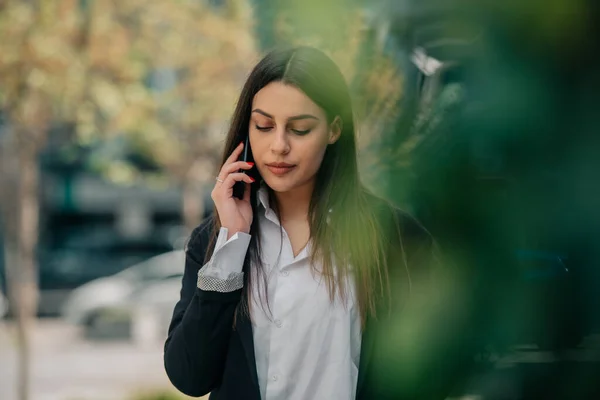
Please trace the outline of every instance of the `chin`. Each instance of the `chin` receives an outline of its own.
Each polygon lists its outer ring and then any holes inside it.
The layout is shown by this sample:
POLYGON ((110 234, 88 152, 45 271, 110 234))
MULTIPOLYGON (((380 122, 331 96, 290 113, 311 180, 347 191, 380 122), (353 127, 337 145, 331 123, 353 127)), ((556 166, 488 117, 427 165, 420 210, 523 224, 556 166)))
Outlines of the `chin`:
POLYGON ((283 193, 291 190, 295 187, 294 183, 288 180, 280 179, 276 179, 270 178, 272 179, 266 179, 264 180, 267 185, 272 190, 275 192, 283 193))

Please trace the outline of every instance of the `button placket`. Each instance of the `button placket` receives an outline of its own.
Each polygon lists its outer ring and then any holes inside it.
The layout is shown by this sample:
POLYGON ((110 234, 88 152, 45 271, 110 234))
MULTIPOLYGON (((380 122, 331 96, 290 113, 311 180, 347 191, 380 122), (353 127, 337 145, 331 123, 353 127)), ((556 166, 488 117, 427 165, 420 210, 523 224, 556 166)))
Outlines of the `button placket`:
POLYGON ((289 335, 288 331, 293 325, 293 321, 284 320, 288 315, 291 303, 291 299, 289 295, 291 281, 285 277, 289 276, 289 271, 285 270, 294 262, 293 252, 289 236, 285 230, 280 231, 281 227, 276 231, 277 239, 281 240, 281 247, 277 246, 279 251, 273 252, 273 256, 277 261, 272 263, 274 276, 272 288, 273 303, 275 306, 272 311, 272 319, 270 319, 269 359, 270 359, 267 375, 268 382, 266 390, 266 398, 282 398, 282 391, 285 386, 287 379, 287 375, 286 364, 279 364, 283 362, 289 335))

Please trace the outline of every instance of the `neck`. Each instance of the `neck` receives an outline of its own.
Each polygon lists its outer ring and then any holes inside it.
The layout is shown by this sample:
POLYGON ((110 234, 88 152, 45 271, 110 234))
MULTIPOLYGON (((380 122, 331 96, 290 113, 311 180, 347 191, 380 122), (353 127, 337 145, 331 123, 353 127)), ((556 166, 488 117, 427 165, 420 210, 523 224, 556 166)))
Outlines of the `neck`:
POLYGON ((314 180, 301 186, 286 192, 274 192, 275 199, 277 202, 277 207, 281 221, 287 221, 306 220, 308 216, 309 207, 314 187, 314 180))

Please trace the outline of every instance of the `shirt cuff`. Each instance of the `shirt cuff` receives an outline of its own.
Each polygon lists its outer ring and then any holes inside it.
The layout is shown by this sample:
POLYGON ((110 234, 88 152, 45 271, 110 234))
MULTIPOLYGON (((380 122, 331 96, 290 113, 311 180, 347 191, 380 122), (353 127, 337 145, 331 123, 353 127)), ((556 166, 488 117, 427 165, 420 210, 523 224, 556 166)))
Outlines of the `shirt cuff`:
POLYGON ((245 233, 238 232, 227 240, 228 232, 228 228, 221 228, 216 242, 214 251, 210 261, 198 272, 198 285, 199 289, 223 292, 227 292, 239 289, 243 284, 243 265, 247 250, 250 242, 251 236, 245 233))

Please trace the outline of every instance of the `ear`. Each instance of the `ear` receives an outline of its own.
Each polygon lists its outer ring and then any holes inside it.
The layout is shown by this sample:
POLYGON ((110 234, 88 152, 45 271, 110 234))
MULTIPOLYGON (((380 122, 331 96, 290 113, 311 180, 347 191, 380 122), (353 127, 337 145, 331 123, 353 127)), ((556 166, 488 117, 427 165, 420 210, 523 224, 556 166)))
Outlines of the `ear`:
POLYGON ((330 129, 328 141, 328 144, 333 144, 338 140, 341 135, 343 127, 342 119, 338 116, 336 116, 332 123, 330 125, 330 129))

